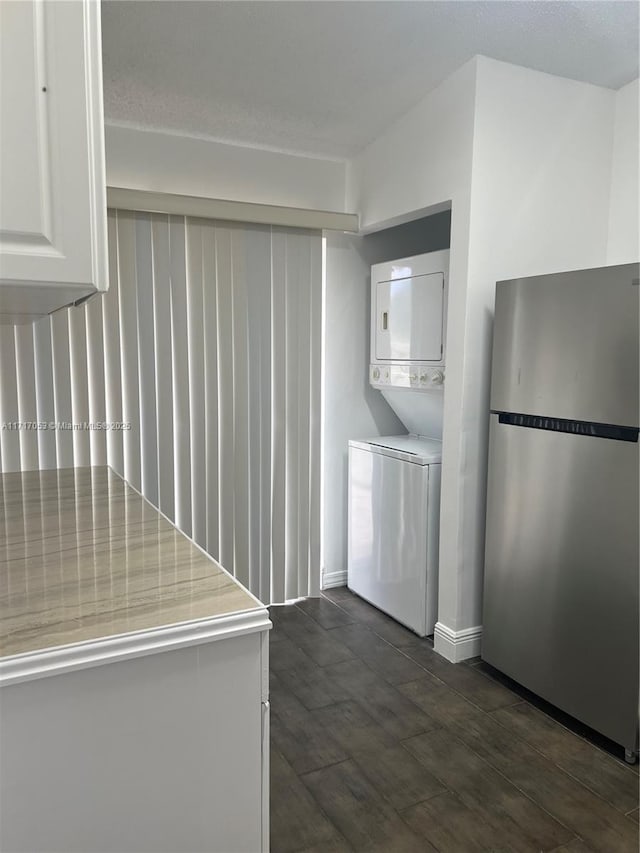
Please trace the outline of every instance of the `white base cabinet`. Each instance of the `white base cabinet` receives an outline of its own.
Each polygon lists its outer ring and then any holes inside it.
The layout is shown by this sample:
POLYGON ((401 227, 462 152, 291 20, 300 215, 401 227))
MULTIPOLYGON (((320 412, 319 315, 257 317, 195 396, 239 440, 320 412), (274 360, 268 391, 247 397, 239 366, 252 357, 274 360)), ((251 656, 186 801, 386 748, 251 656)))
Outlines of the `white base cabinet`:
POLYGON ((101 57, 100 4, 94 0, 23 0, 0 4, 0 322, 28 322, 96 292, 108 289, 107 265, 106 192, 101 57))
POLYGON ((268 850, 269 827, 268 816, 268 633, 267 629, 204 643, 8 685, 0 692, 0 801, 1 805, 0 850, 16 853, 196 853, 255 853, 268 850))

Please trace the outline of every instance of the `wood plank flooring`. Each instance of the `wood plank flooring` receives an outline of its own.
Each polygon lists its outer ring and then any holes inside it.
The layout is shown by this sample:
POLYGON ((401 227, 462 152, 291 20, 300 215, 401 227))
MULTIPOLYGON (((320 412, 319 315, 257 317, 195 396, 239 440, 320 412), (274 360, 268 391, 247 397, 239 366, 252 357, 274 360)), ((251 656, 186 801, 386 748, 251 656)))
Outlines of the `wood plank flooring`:
POLYGON ((271 853, 342 853, 348 851, 471 853, 486 851, 493 853, 635 853, 638 849, 638 771, 588 739, 577 726, 570 728, 541 709, 532 697, 476 660, 454 666, 435 653, 429 639, 422 640, 342 587, 297 604, 270 608, 274 629, 271 634, 271 853))

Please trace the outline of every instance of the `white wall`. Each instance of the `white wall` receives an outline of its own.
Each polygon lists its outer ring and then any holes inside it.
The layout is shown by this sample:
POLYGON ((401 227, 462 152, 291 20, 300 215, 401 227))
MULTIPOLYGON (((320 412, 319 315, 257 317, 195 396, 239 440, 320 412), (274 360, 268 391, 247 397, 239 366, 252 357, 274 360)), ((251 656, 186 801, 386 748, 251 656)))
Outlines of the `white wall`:
MULTIPOLYGON (((459 69, 347 166, 347 206, 360 212, 362 227, 371 230, 399 221, 426 208, 435 207, 449 199, 451 204, 450 264, 447 329, 447 378, 445 392, 445 426, 461 419, 451 416, 460 411, 464 376, 465 334, 474 129, 476 94, 477 57, 459 69)), ((441 538, 440 583, 457 585, 458 562, 449 555, 457 551, 460 486, 459 477, 463 464, 460 455, 461 445, 455 440, 443 443, 443 470, 448 469, 451 483, 441 502, 441 538), (443 549, 448 562, 443 561, 443 549)), ((454 627, 457 621, 455 612, 453 616, 454 627)))
POLYGON ((640 231, 639 210, 640 188, 639 166, 640 150, 639 127, 639 109, 640 91, 639 80, 637 79, 618 90, 616 96, 611 188, 607 258, 607 264, 615 264, 637 262, 640 257, 640 231))
POLYGON ((445 402, 444 443, 440 564, 439 621, 456 632, 481 625, 490 363, 495 282, 502 279, 606 264, 614 95, 613 91, 478 57, 467 285, 463 326, 450 331, 463 362, 455 386, 448 375, 445 402))
POLYGON ((347 451, 349 439, 381 435, 404 434, 406 430, 379 393, 370 387, 368 380, 369 320, 370 312, 369 267, 362 251, 362 238, 336 232, 328 232, 326 249, 324 419, 323 427, 324 473, 323 536, 322 558, 324 585, 344 584, 346 580, 347 522, 347 451))
POLYGON ((345 211, 345 163, 341 161, 298 156, 266 150, 232 145, 191 137, 107 124, 105 128, 107 184, 114 186, 249 202, 336 211, 345 211))
POLYGON ((406 220, 409 212, 423 211, 449 199, 455 207, 467 197, 470 189, 476 66, 476 59, 471 59, 347 164, 347 208, 359 211, 362 230, 368 231, 406 220))

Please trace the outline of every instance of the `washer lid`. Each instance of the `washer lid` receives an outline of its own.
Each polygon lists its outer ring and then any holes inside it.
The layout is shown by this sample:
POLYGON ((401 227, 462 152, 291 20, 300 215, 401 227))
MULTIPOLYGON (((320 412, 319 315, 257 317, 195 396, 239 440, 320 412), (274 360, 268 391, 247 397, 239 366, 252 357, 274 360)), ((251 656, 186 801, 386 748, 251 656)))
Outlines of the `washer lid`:
POLYGON ((442 442, 436 439, 413 435, 403 435, 401 436, 382 436, 369 439, 357 440, 349 440, 349 446, 366 450, 421 465, 436 464, 441 462, 442 442))

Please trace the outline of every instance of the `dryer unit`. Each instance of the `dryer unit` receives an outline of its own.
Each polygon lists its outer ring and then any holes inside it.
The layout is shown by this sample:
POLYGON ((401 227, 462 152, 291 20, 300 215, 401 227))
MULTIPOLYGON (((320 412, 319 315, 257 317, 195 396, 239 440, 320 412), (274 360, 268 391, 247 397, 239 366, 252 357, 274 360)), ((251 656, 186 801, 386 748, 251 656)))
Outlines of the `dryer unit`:
POLYGON ((445 250, 374 265, 371 269, 371 317, 370 381, 373 386, 383 390, 394 388, 429 390, 441 390, 444 381, 446 348, 445 339, 449 252, 445 250))
POLYGON ((449 261, 449 249, 374 265, 371 269, 371 329, 369 377, 371 386, 379 390, 411 434, 442 439, 446 350, 446 327, 449 261))

